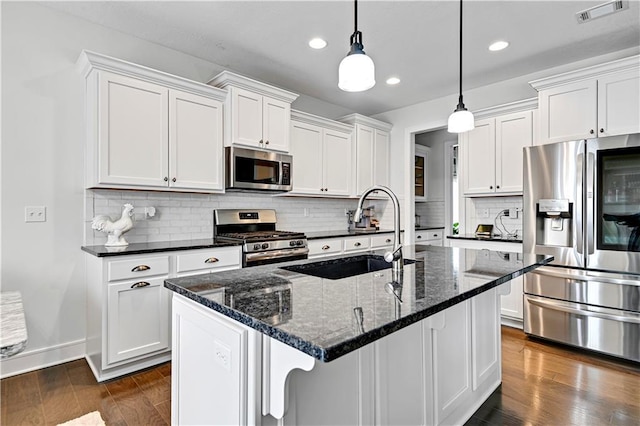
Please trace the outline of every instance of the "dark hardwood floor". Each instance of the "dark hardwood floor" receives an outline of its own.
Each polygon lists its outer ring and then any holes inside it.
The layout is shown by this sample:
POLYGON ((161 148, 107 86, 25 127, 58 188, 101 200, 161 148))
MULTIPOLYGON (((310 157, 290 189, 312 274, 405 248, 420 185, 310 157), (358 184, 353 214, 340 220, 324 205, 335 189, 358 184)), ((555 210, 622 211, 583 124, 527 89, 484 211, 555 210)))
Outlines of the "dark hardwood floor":
MULTIPOLYGON (((563 346, 526 338, 520 330, 503 327, 503 384, 469 420, 468 425, 640 425, 640 365, 569 349, 563 346)), ((96 382, 84 359, 0 380, 1 425, 56 425, 95 410, 100 412, 107 425, 170 425, 170 363, 100 384, 96 382)))

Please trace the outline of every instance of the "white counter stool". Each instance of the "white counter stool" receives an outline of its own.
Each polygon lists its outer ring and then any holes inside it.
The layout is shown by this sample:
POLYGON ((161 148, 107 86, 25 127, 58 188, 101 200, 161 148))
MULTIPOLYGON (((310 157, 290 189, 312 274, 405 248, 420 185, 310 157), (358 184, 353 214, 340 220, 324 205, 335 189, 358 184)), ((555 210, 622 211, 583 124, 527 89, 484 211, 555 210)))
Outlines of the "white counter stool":
POLYGON ((19 353, 25 349, 27 342, 27 331, 20 291, 10 291, 8 292, 0 292, 0 358, 4 359, 19 353))

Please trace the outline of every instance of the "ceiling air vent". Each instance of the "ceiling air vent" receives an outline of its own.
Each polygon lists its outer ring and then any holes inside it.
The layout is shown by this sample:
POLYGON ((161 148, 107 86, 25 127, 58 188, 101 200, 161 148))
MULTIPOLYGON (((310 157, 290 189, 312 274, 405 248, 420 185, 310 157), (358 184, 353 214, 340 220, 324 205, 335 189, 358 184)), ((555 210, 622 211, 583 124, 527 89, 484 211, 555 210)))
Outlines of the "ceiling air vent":
POLYGON ((614 0, 576 13, 576 17, 579 23, 583 23, 591 20, 605 16, 628 8, 628 0, 614 0))

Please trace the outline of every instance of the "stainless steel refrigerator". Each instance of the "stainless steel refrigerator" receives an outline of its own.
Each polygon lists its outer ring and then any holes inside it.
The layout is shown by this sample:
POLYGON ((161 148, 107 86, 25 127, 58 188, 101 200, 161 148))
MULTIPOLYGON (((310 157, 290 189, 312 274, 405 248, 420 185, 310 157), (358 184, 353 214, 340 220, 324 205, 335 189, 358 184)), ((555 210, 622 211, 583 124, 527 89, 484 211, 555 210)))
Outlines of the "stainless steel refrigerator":
POLYGON ((524 331, 528 334, 640 362, 640 134, 559 143, 524 148, 524 155, 523 244, 525 253, 548 254, 555 256, 555 261, 549 266, 538 269, 524 276, 524 331))

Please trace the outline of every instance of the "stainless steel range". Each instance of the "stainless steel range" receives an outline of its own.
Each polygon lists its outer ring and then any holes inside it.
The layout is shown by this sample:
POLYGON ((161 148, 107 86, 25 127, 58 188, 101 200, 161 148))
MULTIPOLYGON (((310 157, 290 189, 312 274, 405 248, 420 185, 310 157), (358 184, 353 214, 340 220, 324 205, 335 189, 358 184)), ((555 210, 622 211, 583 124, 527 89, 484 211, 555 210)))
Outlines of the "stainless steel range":
POLYGON ((277 223, 275 210, 267 209, 248 210, 228 209, 219 209, 214 211, 214 239, 221 241, 243 242, 243 267, 253 266, 302 259, 307 259, 309 250, 305 233, 276 230, 277 223))

